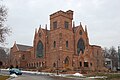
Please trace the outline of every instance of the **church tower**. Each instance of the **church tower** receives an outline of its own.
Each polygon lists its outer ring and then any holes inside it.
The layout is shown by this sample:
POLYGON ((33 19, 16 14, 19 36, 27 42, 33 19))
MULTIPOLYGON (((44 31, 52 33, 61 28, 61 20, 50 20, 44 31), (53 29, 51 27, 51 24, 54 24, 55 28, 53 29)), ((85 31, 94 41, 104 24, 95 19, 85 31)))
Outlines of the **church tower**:
POLYGON ((73 11, 69 10, 65 12, 60 10, 60 11, 57 12, 50 15, 50 30, 55 30, 56 29, 63 28, 67 29, 72 30, 72 25, 73 15, 73 11))
POLYGON ((60 64, 57 66, 62 67, 72 67, 72 56, 74 52, 73 39, 73 32, 72 25, 73 15, 73 11, 69 10, 65 12, 60 10, 61 11, 57 11, 57 12, 50 15, 50 45, 49 52, 51 55, 55 55, 53 56, 49 56, 51 57, 51 61, 47 64, 54 64, 50 67, 53 67, 58 64, 60 64))

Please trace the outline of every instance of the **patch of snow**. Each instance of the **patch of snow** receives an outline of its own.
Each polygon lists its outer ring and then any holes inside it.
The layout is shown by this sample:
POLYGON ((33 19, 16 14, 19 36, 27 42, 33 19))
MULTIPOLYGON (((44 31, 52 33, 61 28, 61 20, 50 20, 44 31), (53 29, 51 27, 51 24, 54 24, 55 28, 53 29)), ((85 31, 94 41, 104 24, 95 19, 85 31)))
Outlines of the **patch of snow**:
POLYGON ((14 77, 14 78, 19 76, 15 75, 17 74, 11 74, 10 77, 14 77))
POLYGON ((3 70, 8 70, 6 69, 0 69, 3 70))
POLYGON ((100 78, 98 79, 102 78, 100 79, 107 78, 107 76, 106 76, 95 76, 95 78, 100 78))
POLYGON ((98 79, 104 79, 108 77, 106 76, 96 76, 94 77, 89 77, 87 78, 98 79))
POLYGON ((8 70, 10 70, 10 68, 5 69, 8 70))
POLYGON ((83 77, 83 75, 79 73, 75 73, 75 74, 72 75, 75 76, 83 77))
POLYGON ((93 79, 96 77, 89 77, 87 78, 93 79))

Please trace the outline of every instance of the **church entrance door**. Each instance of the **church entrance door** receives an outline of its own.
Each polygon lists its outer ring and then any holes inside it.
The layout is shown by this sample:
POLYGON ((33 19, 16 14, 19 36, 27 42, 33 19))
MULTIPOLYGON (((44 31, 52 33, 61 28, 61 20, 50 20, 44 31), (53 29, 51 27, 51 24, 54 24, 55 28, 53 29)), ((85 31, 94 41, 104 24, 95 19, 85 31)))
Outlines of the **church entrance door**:
POLYGON ((66 57, 64 61, 64 67, 67 68, 69 67, 69 57, 66 57))

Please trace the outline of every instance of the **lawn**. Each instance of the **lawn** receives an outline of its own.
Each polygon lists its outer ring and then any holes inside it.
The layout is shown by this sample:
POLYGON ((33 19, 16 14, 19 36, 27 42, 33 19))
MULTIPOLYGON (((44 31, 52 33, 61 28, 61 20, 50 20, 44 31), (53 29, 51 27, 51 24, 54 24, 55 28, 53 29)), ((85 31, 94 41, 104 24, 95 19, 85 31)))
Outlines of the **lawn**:
MULTIPOLYGON (((107 78, 107 80, 120 80, 120 72, 119 74, 117 73, 98 73, 91 75, 87 75, 88 77, 91 76, 106 76, 107 78)), ((104 80, 102 79, 97 79, 100 80, 104 80)))
POLYGON ((5 80, 9 78, 9 76, 4 76, 0 75, 0 80, 5 80))

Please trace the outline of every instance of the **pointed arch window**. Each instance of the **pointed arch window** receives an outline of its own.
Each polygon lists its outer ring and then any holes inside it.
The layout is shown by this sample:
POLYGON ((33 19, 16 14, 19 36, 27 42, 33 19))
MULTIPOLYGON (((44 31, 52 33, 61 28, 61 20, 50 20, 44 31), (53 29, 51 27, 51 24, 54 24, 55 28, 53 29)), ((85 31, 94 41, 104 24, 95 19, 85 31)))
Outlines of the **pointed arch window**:
POLYGON ((81 37, 78 41, 77 46, 77 53, 80 54, 80 52, 84 53, 85 48, 85 44, 83 39, 81 37))
POLYGON ((68 48, 68 41, 66 41, 66 48, 68 48))
POLYGON ((66 57, 65 60, 65 64, 68 65, 69 65, 69 57, 66 57))
POLYGON ((44 49, 43 44, 40 40, 37 45, 36 56, 38 58, 42 58, 44 54, 44 50, 43 52, 44 49))
POLYGON ((82 35, 82 30, 80 30, 79 34, 82 35))

